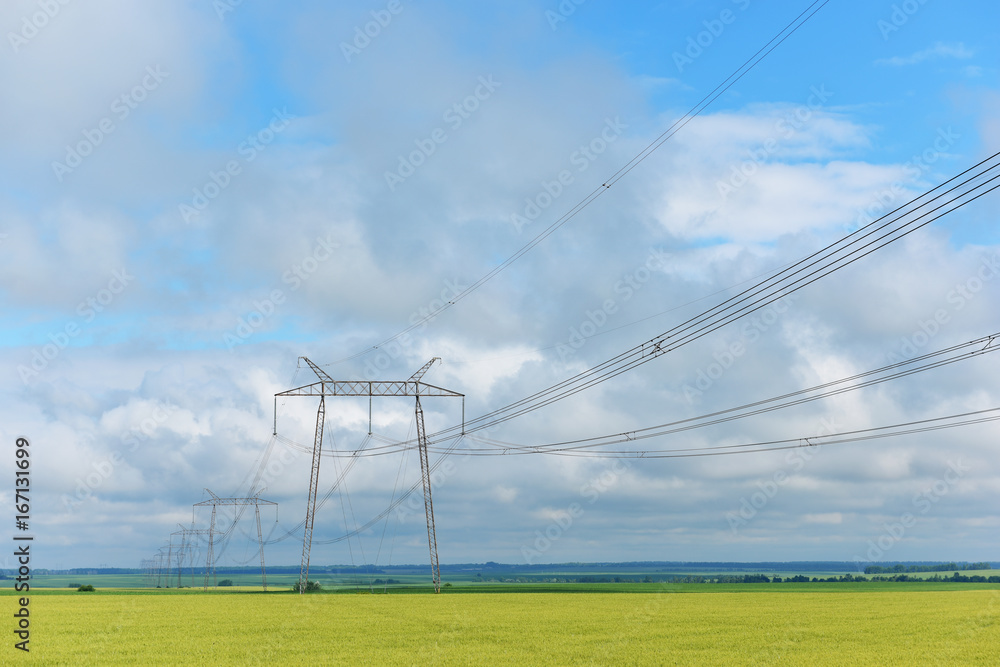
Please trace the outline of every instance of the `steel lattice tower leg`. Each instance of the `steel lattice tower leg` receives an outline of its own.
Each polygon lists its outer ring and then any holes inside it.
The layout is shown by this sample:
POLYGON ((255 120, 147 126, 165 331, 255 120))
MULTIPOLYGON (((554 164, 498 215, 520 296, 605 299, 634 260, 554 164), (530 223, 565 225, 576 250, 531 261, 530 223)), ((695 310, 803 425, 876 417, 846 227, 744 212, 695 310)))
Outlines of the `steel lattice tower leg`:
POLYGON ((299 588, 300 593, 304 592, 308 582, 309 561, 314 522, 316 499, 317 495, 323 431, 325 419, 325 397, 321 396, 320 402, 317 414, 317 420, 311 468, 309 493, 304 531, 302 559, 300 571, 299 588))
POLYGON ((180 550, 178 554, 177 570, 178 574, 178 580, 177 587, 180 588, 182 587, 182 572, 183 560, 185 551, 187 544, 187 539, 186 534, 182 538, 182 542, 180 550))
POLYGON ((209 539, 207 552, 207 556, 204 586, 204 590, 207 590, 209 582, 210 572, 214 573, 214 530, 216 515, 216 507, 213 503, 209 532, 208 535, 209 539))
POLYGON ((260 520, 259 505, 255 504, 255 512, 259 546, 260 550, 263 588, 265 592, 267 590, 265 562, 264 560, 263 543, 260 520))
POLYGON ((172 537, 168 547, 168 552, 166 564, 166 577, 165 575, 166 587, 168 588, 170 587, 173 552, 172 543, 172 537))
POLYGON ((440 575, 431 489, 431 482, 424 422, 424 416, 418 395, 415 409, 418 438, 418 447, 420 459, 428 536, 428 540, 435 593, 440 593, 440 575))

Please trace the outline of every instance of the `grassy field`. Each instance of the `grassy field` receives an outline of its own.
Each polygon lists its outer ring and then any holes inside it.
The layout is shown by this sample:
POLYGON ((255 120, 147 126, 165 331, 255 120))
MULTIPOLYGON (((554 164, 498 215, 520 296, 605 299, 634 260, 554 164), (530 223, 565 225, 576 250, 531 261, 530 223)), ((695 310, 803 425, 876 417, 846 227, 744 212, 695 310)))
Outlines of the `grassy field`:
MULTIPOLYGON (((207 594, 192 589, 78 592, 50 590, 31 595, 31 655, 15 655, 11 640, 1 651, 3 664, 88 665, 143 664, 370 664, 374 665, 449 664, 775 664, 884 665, 937 664, 994 665, 1000 652, 1000 589, 986 585, 917 583, 856 590, 851 584, 743 585, 736 591, 723 586, 663 586, 632 594, 497 592, 483 595, 473 587, 456 587, 444 595, 418 594, 403 595, 258 593, 231 591, 207 594)), ((2 597, 6 609, 15 609, 14 595, 8 589, 2 597)))

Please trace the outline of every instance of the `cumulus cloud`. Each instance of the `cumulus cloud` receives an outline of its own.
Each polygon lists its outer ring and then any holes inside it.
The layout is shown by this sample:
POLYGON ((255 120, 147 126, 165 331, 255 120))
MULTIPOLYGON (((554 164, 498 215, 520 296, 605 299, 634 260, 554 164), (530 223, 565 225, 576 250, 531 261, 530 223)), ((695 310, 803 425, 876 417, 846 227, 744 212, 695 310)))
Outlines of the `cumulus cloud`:
POLYGON ((975 55, 973 51, 960 42, 956 43, 950 43, 936 42, 933 46, 913 53, 908 56, 895 56, 891 58, 875 60, 876 64, 890 66, 904 66, 915 65, 929 60, 946 59, 969 59, 975 55))
MULTIPOLYGON (((222 22, 211 10, 158 2, 129 7, 69 5, 0 67, 11 102, 0 111, 1 170, 0 292, 12 323, 3 334, 3 438, 26 434, 38 448, 39 540, 65 547, 53 567, 110 563, 131 567, 155 551, 209 490, 224 496, 262 489, 281 508, 269 519, 268 563, 298 560, 317 405, 310 397, 274 401, 274 393, 315 381, 304 355, 337 379, 405 379, 432 357, 442 357, 425 381, 465 394, 466 419, 480 416, 598 365, 719 303, 852 230, 891 190, 902 198, 977 160, 970 129, 930 163, 912 164, 938 126, 920 126, 920 140, 903 136, 864 91, 807 86, 761 92, 748 81, 703 113, 610 189, 601 185, 700 98, 710 59, 723 54, 723 41, 677 81, 647 61, 641 66, 580 29, 551 31, 539 6, 526 2, 500 8, 411 5, 350 61, 340 48, 371 9, 350 3, 277 9, 243 4, 222 22), (137 84, 150 64, 170 73, 62 182, 51 170, 137 84), (601 194, 542 243, 462 299, 459 295, 595 190, 601 194), (276 109, 287 110, 288 124, 269 130, 276 109), (198 202, 198 214, 186 221, 180 207, 198 202)), ((695 417, 845 377, 994 332, 1000 280, 996 273, 995 214, 987 199, 806 288, 781 311, 757 312, 602 384, 480 433, 435 443, 435 505, 443 561, 521 561, 540 533, 559 533, 537 560, 848 559, 861 552, 883 523, 913 509, 913 497, 940 488, 951 460, 967 467, 891 557, 982 559, 997 543, 988 510, 999 480, 993 424, 896 439, 730 457, 617 459, 520 454, 517 448, 616 433, 695 417), (961 519, 970 552, 957 554, 948 527, 961 519)), ((387 398, 367 399, 329 398, 313 562, 342 563, 353 557, 342 535, 358 528, 369 561, 382 534, 397 534, 395 561, 422 562, 428 555, 416 455, 397 446, 416 435, 412 401, 387 398), (416 484, 419 491, 380 516, 416 484)), ((996 358, 987 355, 908 380, 640 443, 620 443, 621 450, 693 449, 846 431, 995 406, 996 358)), ((432 433, 460 422, 462 405, 444 398, 423 404, 432 433)), ((888 65, 972 56, 963 45, 943 43, 888 65)), ((223 550, 232 563, 242 559, 256 529, 240 524, 223 550)), ((975 119, 985 144, 998 132, 988 102, 975 119)), ((4 5, 4 25, 17 25, 33 2, 4 5)))

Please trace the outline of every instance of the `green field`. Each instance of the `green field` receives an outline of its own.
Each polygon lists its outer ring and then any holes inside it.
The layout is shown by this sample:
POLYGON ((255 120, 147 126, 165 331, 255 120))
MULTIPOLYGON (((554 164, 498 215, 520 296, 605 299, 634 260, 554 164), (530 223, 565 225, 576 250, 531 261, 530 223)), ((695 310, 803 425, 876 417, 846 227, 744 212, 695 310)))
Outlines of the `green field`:
MULTIPOLYGON (((566 579, 598 575, 602 580, 618 576, 628 582, 609 586, 598 584, 596 590, 615 588, 633 592, 650 590, 650 585, 633 581, 650 576, 655 590, 658 582, 674 577, 697 575, 709 577, 721 574, 743 574, 744 572, 697 571, 685 572, 635 571, 608 569, 596 573, 592 570, 579 571, 559 570, 526 574, 519 572, 501 573, 482 578, 473 573, 448 573, 442 580, 458 587, 502 587, 519 586, 526 590, 536 590, 538 586, 555 585, 563 589, 568 586, 575 590, 589 590, 595 583, 567 583, 566 579)), ((415 573, 381 573, 370 575, 339 575, 322 572, 310 576, 310 580, 318 581, 326 589, 395 589, 415 587, 426 591, 430 584, 429 572, 422 569, 415 573), (383 583, 390 578, 392 583, 383 583)), ((32 579, 32 589, 67 588, 72 584, 89 584, 99 588, 143 588, 154 587, 145 575, 137 574, 35 574, 32 579)), ((848 575, 856 576, 858 572, 834 571, 781 571, 769 570, 764 573, 771 577, 778 576, 785 580, 798 574, 823 579, 848 575)), ((237 586, 261 589, 261 580, 259 572, 224 573, 216 577, 218 581, 229 579, 237 586)), ((269 589, 291 588, 299 578, 297 573, 269 573, 267 578, 269 589)), ((181 578, 181 587, 203 589, 204 575, 191 575, 186 569, 181 578)), ((937 576, 950 578, 952 571, 908 573, 906 576, 912 579, 927 579, 937 576)), ((1000 570, 964 570, 959 573, 964 576, 998 576, 1000 570)), ((177 578, 174 572, 167 582, 164 576, 164 587, 177 588, 177 578)), ((706 584, 698 586, 728 586, 729 584, 706 584)), ((865 575, 867 579, 877 576, 893 576, 889 575, 865 575)), ((882 582, 869 582, 873 586, 879 586, 882 582)))
MULTIPOLYGON (((889 665, 934 664, 995 665, 1000 651, 1000 589, 992 584, 915 583, 875 585, 830 584, 706 585, 653 586, 646 591, 603 585, 605 592, 568 593, 577 586, 553 588, 564 592, 485 592, 486 587, 458 586, 441 595, 419 593, 406 595, 257 593, 235 591, 204 593, 196 589, 78 592, 53 589, 31 593, 31 655, 14 650, 11 641, 3 649, 3 664, 82 665, 145 664, 370 664, 374 665, 449 664, 770 664, 889 665)), ((7 589, 2 597, 9 610, 17 609, 14 593, 7 589)))

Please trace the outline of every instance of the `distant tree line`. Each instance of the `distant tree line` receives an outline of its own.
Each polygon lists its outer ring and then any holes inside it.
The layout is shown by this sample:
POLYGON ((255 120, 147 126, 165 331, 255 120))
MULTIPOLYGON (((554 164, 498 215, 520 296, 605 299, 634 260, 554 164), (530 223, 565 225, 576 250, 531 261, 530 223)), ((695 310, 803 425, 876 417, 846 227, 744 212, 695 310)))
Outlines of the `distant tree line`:
POLYGON ((870 581, 922 581, 955 582, 1000 583, 1000 576, 994 575, 990 576, 978 575, 962 575, 956 572, 951 577, 947 576, 943 577, 937 574, 923 579, 902 574, 895 575, 891 577, 879 576, 873 576, 870 581))
MULTIPOLYGON (((937 574, 926 578, 915 577, 902 573, 885 576, 878 575, 870 577, 848 574, 823 578, 800 575, 784 578, 778 576, 770 577, 764 574, 722 575, 705 576, 701 575, 670 576, 655 580, 648 576, 640 578, 583 576, 576 578, 552 579, 553 582, 580 583, 626 583, 719 584, 792 583, 819 583, 884 582, 927 581, 933 582, 992 583, 1000 583, 1000 576, 962 575, 956 570, 952 576, 942 576, 937 574)), ((530 580, 500 580, 509 583, 530 583, 530 580)))
POLYGON ((941 564, 931 565, 909 565, 897 564, 893 566, 878 566, 876 565, 868 566, 864 569, 865 574, 883 574, 927 572, 948 572, 974 570, 991 570, 991 565, 987 562, 969 563, 959 565, 953 562, 941 564))

